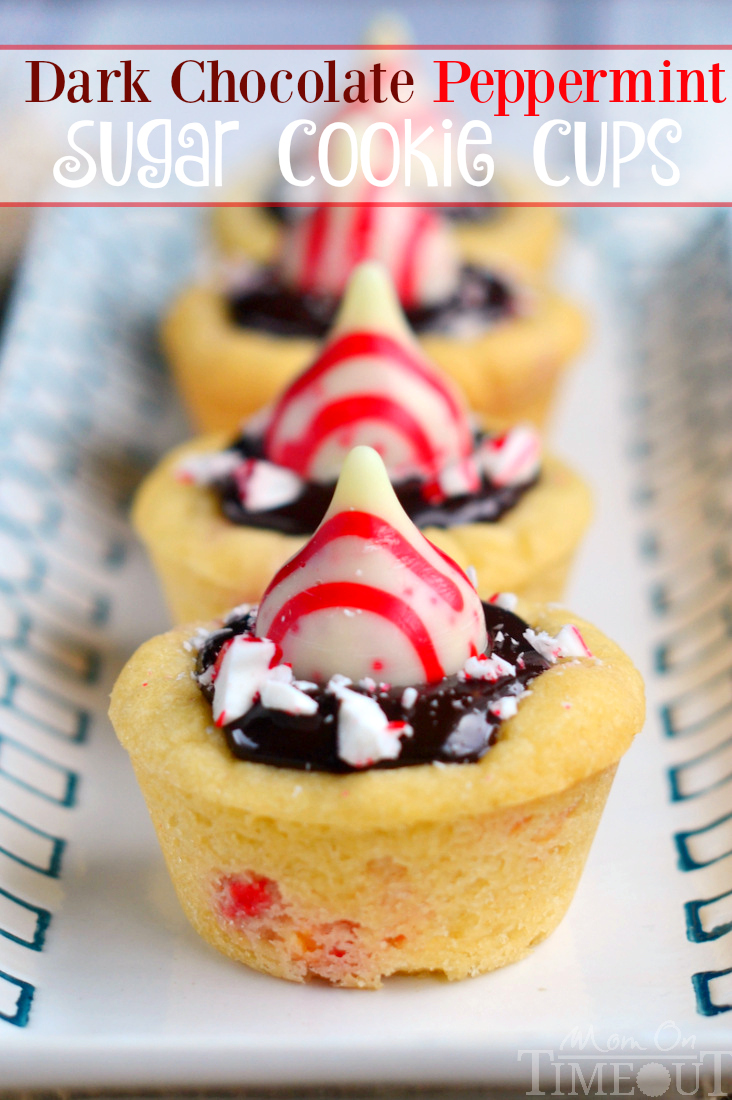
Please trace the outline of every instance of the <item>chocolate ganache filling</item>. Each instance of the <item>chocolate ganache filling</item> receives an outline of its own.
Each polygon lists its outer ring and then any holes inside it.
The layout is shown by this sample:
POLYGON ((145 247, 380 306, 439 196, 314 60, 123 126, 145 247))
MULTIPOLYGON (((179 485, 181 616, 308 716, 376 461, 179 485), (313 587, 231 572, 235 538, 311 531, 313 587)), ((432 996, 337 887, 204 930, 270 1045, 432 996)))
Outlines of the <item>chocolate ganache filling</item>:
MULTIPOLYGON (((478 491, 446 497, 435 504, 428 499, 425 481, 413 478, 394 484, 393 488, 402 506, 415 525, 421 528, 429 526, 446 529, 453 526, 481 522, 496 522, 517 504, 525 492, 537 484, 539 476, 520 484, 499 486, 483 475, 478 491)), ((232 472, 216 480, 212 488, 219 494, 223 514, 234 524, 278 531, 283 534, 299 536, 312 534, 321 522, 331 501, 335 485, 305 481, 300 495, 294 500, 278 507, 260 511, 251 510, 244 504, 237 477, 232 472)), ((266 459, 261 438, 243 435, 230 449, 241 454, 243 458, 266 459)), ((477 432, 476 448, 486 435, 477 432)))
MULTIPOLYGON (((464 203, 459 205, 441 207, 441 214, 458 223, 464 222, 478 223, 492 220, 505 210, 494 201, 490 204, 470 204, 464 203)), ((265 213, 274 220, 284 225, 290 225, 302 216, 302 207, 290 205, 272 205, 263 208, 265 213)), ((500 199, 500 195, 496 195, 496 200, 500 199)))
MULTIPOLYGON (((515 671, 492 681, 467 677, 462 673, 413 688, 411 700, 402 686, 353 684, 352 690, 375 699, 390 722, 407 722, 413 729, 412 737, 404 738, 399 758, 379 760, 370 766, 380 769, 418 765, 432 762, 463 763, 479 761, 496 741, 502 720, 499 700, 520 697, 533 679, 550 667, 550 662, 537 652, 523 636, 529 625, 517 615, 494 604, 483 604, 488 635, 488 652, 509 663, 515 671)), ((342 773, 358 771, 338 756, 338 718, 341 702, 323 683, 308 693, 317 701, 317 711, 311 715, 293 715, 281 710, 269 709, 257 702, 240 718, 222 727, 230 752, 239 759, 295 769, 342 773)), ((254 633, 256 609, 229 619, 224 627, 209 636, 199 650, 196 675, 200 676, 212 667, 225 643, 236 635, 254 633)), ((209 702, 213 699, 213 685, 199 685, 209 702)))
MULTIPOLYGON (((230 298, 229 305, 231 318, 238 325, 282 336, 321 339, 327 334, 335 318, 340 298, 299 292, 283 285, 272 270, 267 269, 247 290, 230 298)), ((515 299, 507 284, 488 272, 467 264, 461 270, 458 286, 450 297, 436 305, 408 307, 405 312, 410 325, 418 333, 451 331, 467 322, 479 327, 485 327, 515 312, 515 299)))

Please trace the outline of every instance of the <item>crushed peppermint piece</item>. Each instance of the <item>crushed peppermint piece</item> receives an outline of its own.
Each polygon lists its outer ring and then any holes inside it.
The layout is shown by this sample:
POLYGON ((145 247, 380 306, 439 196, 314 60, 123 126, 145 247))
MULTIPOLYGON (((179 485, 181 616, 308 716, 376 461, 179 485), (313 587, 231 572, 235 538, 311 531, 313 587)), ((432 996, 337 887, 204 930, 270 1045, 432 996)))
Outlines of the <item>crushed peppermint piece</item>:
POLYGON ((472 711, 463 716, 444 744, 444 751, 447 755, 458 757, 480 753, 489 746, 491 737, 495 726, 486 715, 472 711))
POLYGON ((203 687, 207 687, 212 685, 214 681, 216 670, 216 664, 211 664, 199 675, 195 677, 198 683, 203 687))
POLYGON ((561 651, 560 657, 591 657, 592 654, 585 642, 581 632, 573 624, 566 624, 559 632, 556 639, 561 651))
POLYGON ((279 648, 274 642, 245 635, 237 635, 228 642, 221 651, 214 678, 213 713, 215 724, 220 727, 243 716, 252 706, 272 668, 278 662, 279 648))
POLYGON ((544 631, 535 632, 531 627, 524 632, 525 639, 546 659, 553 663, 562 658, 579 657, 591 657, 592 653, 587 646, 579 630, 571 624, 566 624, 555 637, 544 631))
POLYGON ((363 689, 369 692, 375 692, 377 689, 377 684, 375 680, 371 677, 366 676, 358 683, 363 689))
POLYGON ((192 484, 206 486, 211 485, 232 474, 242 461, 241 455, 236 451, 219 451, 190 455, 176 466, 175 476, 177 480, 184 484, 192 484))
POLYGON ((518 598, 516 594, 508 592, 499 593, 492 595, 489 602, 494 605, 510 612, 514 612, 518 602, 518 598))
POLYGON ((535 632, 532 628, 528 628, 524 633, 524 637, 535 650, 547 660, 553 663, 557 660, 559 656, 557 640, 546 631, 535 632))
POLYGON ((478 577, 476 568, 472 565, 468 565, 466 568, 466 574, 471 583, 473 587, 477 589, 478 581, 478 577))
POLYGON ((474 456, 470 455, 464 458, 451 462, 444 466, 435 479, 423 485, 423 494, 430 503, 438 504, 448 498, 476 493, 480 490, 481 482, 481 476, 479 467, 474 456))
POLYGON ((352 680, 348 677, 339 673, 335 673, 329 680, 325 690, 330 694, 335 694, 337 697, 340 689, 347 687, 352 684, 352 680))
POLYGON ((418 691, 413 687, 408 687, 404 689, 401 698, 401 704, 404 710, 411 710, 418 698, 418 691))
POLYGON ((302 494, 304 483, 298 475, 288 468, 260 459, 243 459, 233 472, 242 503, 246 509, 252 512, 265 512, 281 507, 294 501, 302 494))
POLYGON ((183 647, 186 652, 197 653, 210 636, 210 632, 206 628, 198 627, 193 636, 183 642, 183 647))
POLYGON ((539 472, 541 456, 541 439, 536 429, 527 425, 518 425, 502 435, 484 440, 481 445, 477 454, 477 459, 481 470, 496 486, 515 486, 531 481, 539 472))
POLYGON ((482 680, 493 682, 505 676, 514 676, 516 672, 516 667, 498 655, 494 654, 490 656, 484 655, 471 657, 465 662, 464 669, 467 678, 482 680))
POLYGON ((506 720, 516 715, 518 707, 518 698, 514 695, 508 695, 498 699, 489 706, 490 713, 501 720, 506 720))
POLYGON ((299 690, 305 692, 318 690, 318 684, 312 681, 295 679, 293 682, 294 686, 299 690))
POLYGON ((356 768, 363 768, 383 759, 396 759, 401 751, 401 737, 412 736, 413 728, 404 722, 390 722, 382 709, 374 699, 356 692, 345 686, 339 685, 333 690, 340 702, 338 718, 338 755, 345 762, 356 768))
POLYGON ((270 678, 263 683, 260 693, 260 700, 263 706, 269 709, 282 711, 294 715, 314 715, 318 709, 317 701, 297 688, 293 684, 278 679, 270 678))

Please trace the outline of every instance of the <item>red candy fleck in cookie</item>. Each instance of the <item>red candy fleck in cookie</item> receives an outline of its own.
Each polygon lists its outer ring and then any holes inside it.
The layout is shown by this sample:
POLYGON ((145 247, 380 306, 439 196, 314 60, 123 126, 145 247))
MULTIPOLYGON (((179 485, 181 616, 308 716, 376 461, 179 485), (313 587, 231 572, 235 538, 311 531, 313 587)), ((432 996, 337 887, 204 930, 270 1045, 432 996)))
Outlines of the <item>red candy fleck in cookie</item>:
POLYGON ((237 920, 260 917, 269 910, 280 900, 278 887, 275 881, 249 872, 248 877, 226 876, 220 880, 218 890, 221 896, 221 907, 223 915, 230 920, 237 920))

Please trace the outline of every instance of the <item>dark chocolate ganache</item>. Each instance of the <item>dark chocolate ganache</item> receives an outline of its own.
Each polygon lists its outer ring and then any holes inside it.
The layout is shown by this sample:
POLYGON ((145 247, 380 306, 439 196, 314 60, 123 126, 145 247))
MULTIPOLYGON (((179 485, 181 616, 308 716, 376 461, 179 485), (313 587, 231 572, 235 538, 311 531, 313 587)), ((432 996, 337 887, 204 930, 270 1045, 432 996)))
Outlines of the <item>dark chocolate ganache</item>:
MULTIPOLYGON (((539 476, 528 482, 512 486, 498 486, 484 476, 478 491, 471 493, 446 497, 438 503, 431 502, 426 482, 415 478, 392 484, 402 506, 415 525, 421 528, 428 526, 443 528, 479 522, 495 522, 516 505, 526 491, 536 485, 539 476)), ((223 514, 235 524, 272 530, 289 535, 311 535, 322 521, 333 495, 336 483, 327 484, 305 481, 301 493, 295 500, 278 507, 261 511, 252 511, 245 506, 235 474, 228 474, 217 480, 212 487, 219 495, 223 514)), ((266 458, 261 437, 242 436, 231 449, 239 452, 243 458, 266 458)), ((477 433, 476 446, 480 444, 483 434, 477 433)))
MULTIPOLYGON (((337 296, 322 296, 294 291, 282 285, 272 270, 266 268, 246 290, 229 299, 230 317, 238 325, 282 336, 322 339, 332 326, 340 300, 337 296)), ((515 312, 515 298, 508 285, 490 273, 468 264, 462 268, 458 285, 453 295, 434 306, 420 306, 404 310, 410 325, 417 333, 451 331, 468 321, 478 327, 485 327, 515 312)))
MULTIPOLYGON (((492 682, 453 675, 433 684, 419 685, 413 706, 403 706, 404 688, 380 684, 372 690, 362 684, 350 684, 352 690, 376 699, 389 721, 406 722, 413 728, 413 736, 403 738, 399 758, 380 760, 370 766, 381 769, 418 765, 432 762, 463 763, 479 761, 496 741, 502 720, 489 709, 503 697, 522 694, 524 688, 551 665, 523 636, 529 625, 515 614, 492 604, 484 604, 488 639, 487 654, 496 654, 514 666, 516 672, 492 682)), ((322 685, 308 692, 318 703, 318 711, 309 717, 267 708, 257 701, 244 716, 222 727, 230 752, 239 759, 295 769, 343 773, 359 771, 338 757, 338 724, 339 700, 322 685)), ((255 610, 230 619, 222 629, 210 635, 199 651, 196 670, 199 676, 212 666, 226 641, 238 634, 254 633, 255 610)), ((209 702, 213 699, 213 686, 199 685, 209 702)))
MULTIPOLYGON (((441 207, 440 212, 449 219, 458 223, 464 222, 477 223, 492 220, 504 212, 504 208, 495 202, 489 204, 471 204, 465 203, 458 205, 441 207)), ((284 225, 291 225, 306 213, 307 208, 289 205, 272 205, 263 208, 267 215, 276 221, 284 225)))

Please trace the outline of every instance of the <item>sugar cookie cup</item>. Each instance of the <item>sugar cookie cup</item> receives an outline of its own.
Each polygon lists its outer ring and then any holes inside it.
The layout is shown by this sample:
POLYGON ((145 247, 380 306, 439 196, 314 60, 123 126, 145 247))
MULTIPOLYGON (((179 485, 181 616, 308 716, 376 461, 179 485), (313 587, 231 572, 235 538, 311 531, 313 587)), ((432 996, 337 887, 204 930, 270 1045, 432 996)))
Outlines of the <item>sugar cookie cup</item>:
MULTIPOLYGON (((230 318, 226 298, 214 288, 200 285, 186 289, 175 300, 162 326, 163 347, 193 423, 202 431, 235 430, 240 423, 272 400, 317 355, 319 344, 315 339, 277 336, 238 325, 230 318)), ((419 339, 425 354, 460 385, 472 408, 498 426, 508 426, 524 419, 541 426, 549 414, 552 399, 562 371, 583 344, 587 324, 581 311, 566 299, 549 291, 537 292, 530 312, 500 320, 472 338, 429 333, 419 339)))
POLYGON ((297 982, 316 976, 341 986, 378 987, 387 974, 432 972, 457 980, 520 960, 558 925, 573 896, 618 762, 643 722, 642 680, 626 656, 596 629, 563 611, 520 604, 517 610, 533 627, 555 633, 570 619, 578 625, 595 658, 565 661, 536 677, 515 716, 502 724, 498 741, 478 763, 420 766, 342 775, 297 771, 236 760, 212 724, 211 709, 192 678, 191 626, 180 627, 145 644, 129 661, 113 690, 110 714, 118 737, 130 755, 182 906, 195 930, 219 951, 256 969, 297 982))
MULTIPOLYGON (((222 449, 229 442, 224 435, 212 435, 184 444, 168 454, 143 483, 133 505, 133 523, 153 561, 175 622, 218 617, 239 603, 258 601, 276 570, 303 545, 307 538, 234 524, 222 514, 216 493, 208 488, 182 483, 175 472, 190 455, 222 449)), ((557 458, 545 457, 539 482, 496 522, 467 524, 444 529, 427 527, 423 534, 464 568, 475 567, 478 589, 485 598, 497 591, 512 591, 531 599, 550 601, 560 599, 577 546, 591 518, 591 497, 585 482, 557 458)))

